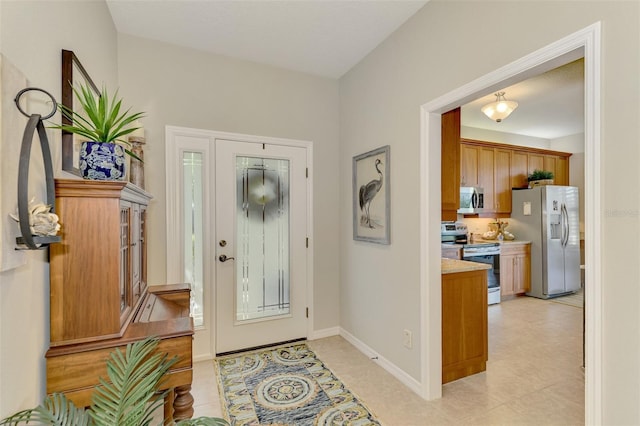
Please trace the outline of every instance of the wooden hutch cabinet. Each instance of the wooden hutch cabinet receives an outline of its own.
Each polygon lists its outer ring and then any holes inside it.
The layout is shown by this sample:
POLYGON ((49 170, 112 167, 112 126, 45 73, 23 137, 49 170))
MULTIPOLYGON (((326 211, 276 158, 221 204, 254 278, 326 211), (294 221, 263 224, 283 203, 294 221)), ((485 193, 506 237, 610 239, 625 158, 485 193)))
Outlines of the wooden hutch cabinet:
POLYGON ((119 181, 64 180, 56 179, 56 212, 60 217, 62 243, 50 245, 50 348, 47 353, 47 393, 63 392, 79 406, 90 405, 90 396, 100 377, 106 377, 106 360, 110 352, 127 344, 152 335, 162 339, 157 350, 180 357, 180 361, 171 369, 164 387, 171 390, 165 405, 165 418, 191 418, 193 399, 190 394, 192 375, 192 347, 193 323, 189 313, 190 288, 187 284, 147 286, 147 247, 146 210, 152 196, 134 185, 119 181))

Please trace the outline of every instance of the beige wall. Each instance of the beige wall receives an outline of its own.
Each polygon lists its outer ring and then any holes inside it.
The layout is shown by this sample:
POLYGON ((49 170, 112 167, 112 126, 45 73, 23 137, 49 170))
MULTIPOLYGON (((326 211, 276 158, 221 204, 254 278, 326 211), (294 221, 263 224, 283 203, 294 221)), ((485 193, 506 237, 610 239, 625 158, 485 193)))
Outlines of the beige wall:
MULTIPOLYGON (((640 47, 640 2, 515 2, 441 1, 433 0, 341 79, 341 221, 341 326, 416 379, 420 379, 419 264, 419 172, 420 106, 549 44, 598 21, 602 21, 602 117, 603 155, 597 160, 602 174, 603 244, 598 248, 602 253, 603 312, 604 339, 602 349, 604 364, 603 411, 606 424, 640 424, 638 401, 640 397, 640 339, 631 326, 640 322, 640 289, 637 284, 638 264, 640 249, 637 239, 627 237, 639 233, 638 213, 639 199, 637 191, 628 191, 627 186, 637 185, 640 175, 637 170, 640 107, 639 103, 640 47), (385 144, 391 144, 392 245, 385 247, 354 242, 351 237, 351 156, 385 144), (414 350, 402 347, 402 329, 411 329, 415 340, 414 350)), ((439 194, 431 193, 430 214, 439 215, 439 194)))
MULTIPOLYGON (((111 85, 117 83, 116 31, 106 6, 103 2, 36 1, 0 1, 0 52, 27 77, 31 85, 45 89, 60 101, 61 83, 61 48, 74 50, 97 84, 105 83, 111 85)), ((49 287, 47 251, 28 252, 26 265, 16 269, 0 273, 0 418, 21 409, 33 407, 41 402, 45 391, 44 357, 49 341, 49 287)), ((51 150, 57 165, 60 160, 60 145, 58 132, 49 131, 51 150)), ((30 175, 30 183, 45 188, 40 174, 34 168, 30 175)), ((33 148, 34 163, 40 155, 38 148, 33 148)), ((3 182, 0 187, 15 186, 16 182, 3 182)), ((4 206, 1 214, 6 215, 13 207, 5 211, 4 206)), ((19 141, 3 141, 3 143, 19 143, 19 141)))
POLYGON ((315 287, 313 314, 315 330, 338 326, 339 258, 337 250, 338 232, 338 175, 334 164, 338 156, 338 81, 191 50, 121 34, 119 38, 120 79, 122 93, 127 93, 127 100, 148 113, 143 121, 147 139, 145 150, 145 175, 146 189, 154 195, 149 214, 150 239, 149 252, 149 283, 160 283, 165 281, 166 233, 165 165, 164 132, 167 125, 237 133, 312 141, 314 158, 314 283, 315 287))
POLYGON ((461 126, 461 138, 485 141, 500 143, 544 149, 549 149, 550 144, 550 140, 542 138, 520 135, 511 133, 501 132, 483 129, 464 126, 461 126))

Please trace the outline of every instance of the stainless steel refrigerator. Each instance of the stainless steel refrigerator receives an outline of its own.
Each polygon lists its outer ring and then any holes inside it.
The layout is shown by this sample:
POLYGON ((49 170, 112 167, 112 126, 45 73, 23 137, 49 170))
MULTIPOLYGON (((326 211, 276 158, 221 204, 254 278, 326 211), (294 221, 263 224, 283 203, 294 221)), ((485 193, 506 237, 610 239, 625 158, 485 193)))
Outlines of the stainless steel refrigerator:
POLYGON ((509 231, 513 233, 518 240, 531 240, 531 289, 528 295, 545 299, 575 292, 580 289, 580 246, 579 223, 579 193, 576 187, 551 185, 512 191, 512 210, 509 231))

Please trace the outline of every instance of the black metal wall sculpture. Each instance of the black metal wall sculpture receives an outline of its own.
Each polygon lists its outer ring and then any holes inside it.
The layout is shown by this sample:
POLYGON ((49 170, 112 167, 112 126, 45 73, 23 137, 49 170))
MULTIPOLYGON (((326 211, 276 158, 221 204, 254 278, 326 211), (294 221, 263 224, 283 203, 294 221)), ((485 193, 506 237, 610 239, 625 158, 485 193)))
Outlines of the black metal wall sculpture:
POLYGON ((43 89, 29 87, 19 91, 14 100, 19 111, 24 115, 29 118, 23 136, 20 155, 18 178, 18 212, 19 224, 22 237, 15 238, 19 249, 25 249, 35 250, 45 248, 50 244, 61 241, 60 236, 48 236, 34 235, 31 231, 30 222, 28 188, 29 170, 31 147, 35 129, 38 132, 44 164, 46 182, 47 204, 50 208, 51 213, 55 213, 55 190, 52 161, 47 135, 42 121, 51 118, 57 110, 57 103, 54 97, 43 89), (50 97, 53 104, 53 110, 47 115, 43 117, 39 114, 28 114, 20 107, 20 97, 25 93, 30 91, 39 91, 50 97))

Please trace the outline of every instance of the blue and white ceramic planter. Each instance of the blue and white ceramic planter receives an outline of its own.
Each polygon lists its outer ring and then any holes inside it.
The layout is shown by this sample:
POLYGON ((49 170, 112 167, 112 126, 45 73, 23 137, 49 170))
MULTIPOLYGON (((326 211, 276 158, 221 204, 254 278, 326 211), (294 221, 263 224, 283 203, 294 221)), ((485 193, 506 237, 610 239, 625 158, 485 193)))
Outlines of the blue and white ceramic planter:
POLYGON ((80 153, 80 163, 79 168, 83 178, 93 180, 121 180, 124 178, 125 164, 125 156, 124 148, 118 144, 92 141, 82 142, 80 153))

